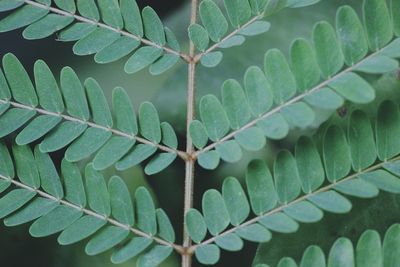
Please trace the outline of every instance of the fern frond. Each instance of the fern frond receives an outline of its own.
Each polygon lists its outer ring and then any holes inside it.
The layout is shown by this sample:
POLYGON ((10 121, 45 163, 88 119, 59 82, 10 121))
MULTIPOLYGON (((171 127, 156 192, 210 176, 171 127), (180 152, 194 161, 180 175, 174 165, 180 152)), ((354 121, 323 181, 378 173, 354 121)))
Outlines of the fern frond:
POLYGON ((188 29, 189 38, 200 52, 194 59, 196 61, 207 67, 214 67, 219 64, 222 59, 222 53, 214 50, 243 45, 247 37, 259 35, 269 30, 271 23, 261 20, 265 17, 287 7, 292 8, 302 7, 314 4, 321 0, 310 0, 298 2, 299 1, 277 1, 255 0, 250 1, 234 0, 225 0, 223 1, 228 20, 217 4, 212 0, 203 0, 199 6, 199 15, 201 20, 201 24, 191 24, 188 29), (213 42, 210 46, 210 40, 213 42))
POLYGON ((221 159, 228 162, 235 162, 241 159, 242 154, 241 147, 247 150, 259 150, 265 145, 265 138, 280 139, 286 137, 291 126, 303 128, 313 124, 315 117, 314 108, 333 110, 343 105, 344 99, 356 103, 366 104, 375 98, 375 92, 372 86, 357 73, 370 73, 379 74, 393 72, 399 68, 399 63, 394 59, 400 57, 400 38, 393 38, 393 26, 385 0, 365 1, 363 12, 366 21, 376 21, 376 24, 367 23, 363 26, 355 11, 350 6, 343 6, 337 11, 336 22, 336 31, 326 22, 316 23, 313 32, 313 46, 306 39, 297 39, 292 43, 289 64, 281 51, 274 49, 270 50, 265 54, 264 71, 257 67, 250 67, 244 77, 244 90, 238 81, 231 79, 222 84, 222 104, 213 94, 202 97, 199 108, 201 121, 194 121, 191 126, 191 134, 194 144, 199 150, 195 153, 201 166, 208 169, 215 169, 221 159), (373 3, 382 7, 376 10, 372 7, 373 3), (366 26, 367 34, 363 33, 366 26))
MULTIPOLYGON (((368 230, 363 233, 358 240, 357 245, 354 247, 352 243, 348 238, 342 237, 336 240, 332 246, 327 257, 325 255, 322 249, 315 245, 308 247, 303 254, 299 265, 291 258, 287 257, 280 260, 277 267, 314 267, 337 266, 355 266, 359 267, 382 266, 398 266, 398 256, 400 252, 400 224, 394 224, 385 233, 383 240, 378 232, 374 230, 368 230)), ((267 267, 270 265, 262 264, 258 264, 254 267, 267 267)))
POLYGON ((320 150, 310 137, 302 137, 297 141, 294 157, 288 150, 281 151, 275 158, 273 176, 268 167, 260 160, 253 160, 247 168, 246 179, 248 198, 237 179, 232 177, 226 178, 222 187, 222 194, 214 189, 206 191, 203 196, 202 213, 193 208, 186 214, 186 226, 193 240, 197 244, 192 248, 199 261, 205 264, 215 264, 219 258, 219 249, 236 251, 242 249, 243 239, 255 242, 268 242, 272 235, 270 231, 285 233, 297 232, 300 223, 313 223, 322 219, 324 211, 335 213, 345 213, 351 210, 352 204, 344 195, 361 198, 372 198, 377 196, 380 190, 400 194, 400 156, 400 145, 397 138, 400 133, 400 113, 398 105, 390 101, 386 101, 380 104, 374 128, 364 112, 357 110, 352 113, 346 129, 336 125, 331 125, 326 129, 320 150), (255 217, 247 220, 251 209, 255 217), (213 236, 205 240, 208 231, 213 236), (233 226, 226 230, 229 225, 233 226))
POLYGON ((17 144, 22 145, 29 144, 41 138, 40 149, 43 153, 52 152, 67 147, 66 159, 72 162, 79 161, 96 153, 94 159, 94 169, 102 170, 116 163, 117 169, 124 170, 140 163, 155 154, 158 149, 164 152, 155 156, 147 165, 144 171, 148 174, 155 174, 168 166, 176 159, 177 155, 181 156, 185 154, 177 150, 178 144, 176 135, 171 125, 166 122, 160 123, 158 114, 154 106, 148 102, 142 103, 139 109, 138 120, 126 92, 121 88, 115 88, 113 92, 113 115, 111 112, 104 95, 99 85, 94 79, 90 78, 82 85, 74 71, 68 67, 63 68, 61 72, 60 90, 54 76, 46 64, 40 60, 35 63, 34 71, 35 81, 35 87, 23 66, 13 54, 8 54, 3 57, 3 66, 5 74, 0 70, 0 137, 4 137, 21 129, 16 138, 17 144))
POLYGON ((13 145, 13 160, 6 146, 0 142, 0 192, 10 189, 0 198, 0 218, 4 218, 5 226, 14 226, 34 221, 28 230, 33 237, 42 237, 51 235, 61 232, 58 238, 59 245, 69 245, 90 238, 85 249, 87 254, 95 255, 119 246, 113 254, 111 259, 115 263, 121 263, 139 255, 138 266, 156 266, 171 254, 174 249, 181 250, 180 246, 173 244, 175 240, 175 234, 168 217, 162 209, 156 209, 150 194, 146 188, 140 186, 135 193, 134 207, 129 191, 123 180, 117 176, 110 177, 107 185, 102 174, 94 169, 92 164, 86 165, 84 180, 77 165, 63 160, 61 166, 61 178, 48 154, 40 152, 38 145, 33 153, 28 146, 13 145), (149 265, 150 258, 158 258, 157 261, 149 265), (17 175, 19 180, 15 179, 17 175))
POLYGON ((164 26, 155 11, 150 7, 145 7, 141 13, 135 0, 116 1, 112 0, 101 0, 96 2, 91 0, 65 1, 39 0, 17 0, 13 1, 1 1, 0 6, 0 11, 18 9, 0 21, 0 32, 5 32, 24 27, 23 37, 30 40, 45 38, 57 32, 57 40, 65 42, 76 41, 72 51, 77 55, 90 55, 95 54, 95 62, 102 64, 108 63, 118 60, 127 55, 133 54, 126 62, 124 70, 128 73, 134 73, 150 65, 150 73, 157 75, 162 73, 174 66, 181 58, 188 60, 187 56, 180 52, 180 46, 173 32, 164 26))

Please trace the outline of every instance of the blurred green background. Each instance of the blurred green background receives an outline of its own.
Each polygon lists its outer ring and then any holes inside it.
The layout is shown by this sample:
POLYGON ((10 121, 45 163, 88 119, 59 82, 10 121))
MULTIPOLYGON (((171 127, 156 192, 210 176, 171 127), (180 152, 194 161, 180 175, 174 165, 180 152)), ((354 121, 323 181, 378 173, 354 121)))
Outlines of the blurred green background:
MULTIPOLYGON (((37 41, 26 41, 21 36, 21 31, 16 31, 0 35, 0 55, 10 52, 14 53, 30 72, 36 59, 45 59, 57 77, 61 67, 70 66, 75 69, 82 81, 91 76, 100 82, 109 100, 113 87, 122 86, 127 90, 136 108, 144 101, 152 101, 158 109, 162 120, 168 121, 177 129, 182 150, 185 143, 184 136, 184 126, 187 73, 186 65, 182 63, 160 76, 151 76, 146 70, 134 75, 127 75, 123 70, 124 59, 113 64, 103 65, 95 64, 92 57, 79 57, 72 54, 72 43, 55 42, 53 37, 37 41)), ((356 240, 366 228, 376 228, 383 232, 391 223, 398 222, 400 217, 397 211, 400 204, 400 199, 389 195, 385 195, 381 198, 369 201, 356 201, 352 213, 345 215, 326 215, 323 221, 317 224, 302 225, 298 233, 290 235, 275 235, 271 242, 261 246, 258 250, 256 244, 246 243, 245 248, 239 253, 224 252, 218 266, 251 266, 256 253, 255 263, 270 263, 273 267, 282 256, 291 256, 297 259, 309 244, 319 244, 326 250, 339 235, 346 235, 356 240)), ((197 99, 210 92, 220 97, 220 87, 224 80, 232 78, 242 81, 245 70, 252 65, 262 66, 264 53, 270 48, 280 48, 287 55, 291 42, 298 37, 309 38, 314 23, 320 20, 326 20, 333 23, 337 7, 344 4, 350 4, 359 11, 362 0, 326 0, 312 7, 291 10, 287 9, 268 19, 272 24, 272 30, 260 36, 249 38, 243 46, 224 50, 224 59, 218 67, 210 69, 199 67, 196 81, 197 87, 196 95, 197 99)), ((11 228, 0 225, 0 248, 3 267, 24 267, 28 266, 47 267, 104 267, 113 266, 109 259, 110 252, 96 257, 90 257, 84 254, 84 243, 65 247, 58 246, 55 236, 39 239, 31 238, 28 234, 29 225, 11 228)), ((254 158, 263 159, 270 163, 279 149, 285 148, 292 150, 294 143, 301 134, 313 134, 320 123, 333 114, 333 120, 340 123, 344 122, 347 118, 338 116, 334 110, 320 110, 313 127, 306 129, 292 129, 291 134, 284 140, 271 142, 262 150, 256 153, 245 153, 243 160, 235 164, 223 164, 215 171, 211 172, 197 168, 195 183, 195 206, 200 207, 202 193, 209 188, 220 188, 223 178, 229 175, 242 179, 247 163, 254 158)), ((140 185, 148 186, 152 190, 159 205, 164 208, 174 223, 177 236, 181 238, 183 200, 184 166, 179 160, 159 175, 145 177, 140 166, 118 174, 124 178, 132 192, 140 185)), ((189 1, 180 0, 168 1, 155 0, 147 1, 137 1, 142 6, 149 5, 156 9, 163 19, 164 23, 176 33, 184 50, 188 47, 186 30, 189 20, 189 1)), ((368 106, 375 106, 384 98, 398 99, 400 86, 393 73, 384 77, 370 76, 366 78, 375 81, 379 96, 376 101, 368 106)), ((174 254, 162 267, 175 267, 180 265, 180 258, 174 254)), ((58 165, 65 151, 60 151, 51 155, 58 165)), ((105 172, 106 178, 118 172, 111 168, 105 172)), ((134 260, 120 266, 134 266, 134 260)), ((0 13, 0 18, 6 15, 0 13)))

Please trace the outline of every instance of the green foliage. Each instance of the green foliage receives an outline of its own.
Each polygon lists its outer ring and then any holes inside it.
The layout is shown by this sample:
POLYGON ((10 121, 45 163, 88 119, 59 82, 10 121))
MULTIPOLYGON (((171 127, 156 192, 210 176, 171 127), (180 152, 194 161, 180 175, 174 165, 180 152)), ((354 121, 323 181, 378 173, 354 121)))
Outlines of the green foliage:
MULTIPOLYGON (((222 188, 222 195, 212 188, 203 195, 202 210, 203 214, 193 209, 185 216, 189 233, 197 244, 194 248, 199 261, 207 265, 209 258, 215 259, 215 247, 211 249, 210 245, 214 243, 221 249, 230 250, 237 245, 236 239, 243 239, 255 242, 268 242, 271 238, 271 231, 279 233, 292 233, 297 231, 300 223, 315 223, 322 219, 324 211, 340 214, 349 212, 353 206, 347 196, 362 198, 372 198, 377 196, 380 190, 396 194, 400 193, 399 173, 397 169, 400 149, 394 146, 390 157, 381 158, 376 162, 379 151, 383 149, 376 146, 380 142, 396 142, 396 136, 379 136, 379 132, 389 132, 400 124, 400 120, 395 116, 387 117, 385 125, 380 126, 381 119, 378 115, 375 124, 376 132, 374 137, 370 120, 363 111, 354 110, 345 128, 333 124, 324 131, 321 147, 316 146, 318 134, 315 138, 303 137, 298 140, 294 155, 286 150, 279 152, 273 165, 273 177, 266 164, 259 160, 251 161, 247 167, 246 178, 248 199, 239 181, 232 177, 225 178, 222 188), (360 144, 369 144, 367 153, 360 153, 365 147, 360 144), (212 237, 206 239, 205 226, 212 237), (255 216, 249 220, 250 207, 255 216), (364 131, 355 139, 353 134, 364 131), (228 228, 229 223, 232 227, 228 228)), ((399 107, 390 101, 384 101, 380 106, 377 114, 383 114, 388 107, 393 107, 392 114, 399 114, 399 107)))
MULTIPOLYGON (((278 267, 286 266, 301 267, 319 267, 330 266, 334 267, 341 266, 356 266, 360 267, 375 266, 395 266, 398 262, 397 257, 400 247, 399 239, 400 233, 400 229, 398 224, 393 224, 386 232, 383 239, 375 230, 367 230, 361 235, 355 247, 350 240, 344 237, 337 239, 330 249, 329 254, 326 256, 320 247, 314 245, 307 248, 304 252, 298 266, 292 258, 284 258, 279 261, 278 267)), ((264 267, 264 264, 257 264, 256 267, 264 267)))
MULTIPOLYGON (((392 74, 399 69, 400 47, 400 14, 398 0, 363 0, 360 17, 353 7, 346 5, 337 9, 334 27, 328 21, 320 21, 313 26, 310 41, 299 37, 292 42, 287 56, 283 50, 272 48, 265 53, 263 67, 251 66, 245 72, 242 83, 232 78, 222 82, 220 98, 213 94, 201 95, 197 108, 195 99, 196 65, 215 68, 222 60, 225 54, 220 50, 242 45, 248 37, 259 35, 269 30, 271 24, 263 19, 285 8, 298 8, 316 4, 320 0, 203 0, 193 7, 191 23, 187 30, 190 42, 188 53, 182 52, 176 36, 164 24, 151 6, 140 10, 135 0, 0 0, 0 11, 9 13, 0 23, 0 32, 23 28, 22 36, 28 40, 41 39, 57 33, 59 41, 74 42, 73 51, 76 55, 93 55, 96 63, 110 63, 126 57, 124 72, 135 73, 149 67, 150 74, 157 75, 165 72, 183 59, 188 66, 187 146, 185 152, 180 148, 177 135, 171 124, 161 121, 157 109, 149 102, 142 102, 136 112, 125 89, 118 87, 112 91, 112 110, 100 85, 91 77, 82 83, 73 69, 65 67, 61 70, 59 83, 45 62, 39 59, 34 65, 32 78, 14 54, 5 54, 0 71, 0 139, 15 135, 15 143, 0 142, 0 216, 6 226, 14 226, 30 222, 29 233, 35 237, 43 237, 59 233, 58 244, 69 245, 87 239, 85 251, 90 256, 112 250, 111 261, 117 264, 135 258, 137 267, 157 267, 175 251, 182 256, 182 266, 189 267, 193 255, 202 265, 217 264, 224 250, 232 252, 243 250, 245 240, 256 243, 267 243, 277 234, 285 235, 297 232, 301 224, 319 223, 326 213, 341 214, 350 212, 356 199, 376 198, 381 191, 400 195, 400 112, 398 103, 392 100, 381 101, 380 92, 374 89, 375 76, 392 74), (130 190, 123 179, 115 175, 106 180, 101 171, 111 168, 122 171, 143 163, 144 173, 148 175, 159 173, 173 163, 178 156, 185 162, 184 232, 182 245, 177 245, 175 231, 168 215, 156 205, 148 189, 141 187, 130 190), (209 189, 202 194, 201 210, 192 206, 194 163, 206 169, 216 169, 222 161, 235 164, 247 155, 241 150, 258 151, 267 145, 266 139, 281 140, 288 136, 291 129, 304 130, 322 123, 321 113, 331 114, 343 106, 350 109, 346 121, 335 118, 322 125, 314 136, 304 135, 298 138, 292 152, 289 144, 275 153, 271 166, 254 155, 245 169, 244 187, 239 179, 229 176, 223 180, 221 190, 209 189), (66 151, 59 168, 48 153, 62 150, 66 151), (376 112, 369 104, 375 100, 376 112)), ((379 233, 370 230, 362 234, 355 249, 349 239, 341 238, 336 241, 327 258, 319 247, 313 246, 307 249, 300 263, 300 267, 397 266, 399 250, 399 225, 394 225, 388 230, 382 244, 379 233)), ((278 262, 278 267, 298 267, 295 260, 287 257, 278 262)))
POLYGON ((0 6, 0 11, 16 10, 0 21, 0 33, 26 27, 22 34, 24 38, 31 40, 46 38, 57 32, 59 41, 67 42, 76 41, 72 51, 77 55, 95 55, 94 58, 97 63, 103 64, 116 61, 126 56, 131 55, 124 68, 127 73, 134 73, 150 65, 150 72, 154 75, 158 75, 166 71, 175 65, 181 57, 180 48, 175 35, 163 25, 159 17, 151 7, 145 7, 141 13, 135 0, 125 0, 120 2, 112 0, 101 0, 96 3, 92 0, 85 1, 79 0, 75 5, 75 1, 56 0, 16 1, 1 1, 0 6))
MULTIPOLYGON (((205 169, 215 169, 218 165, 216 157, 228 162, 235 162, 241 160, 241 154, 239 145, 246 150, 260 150, 265 144, 261 135, 271 139, 282 139, 287 136, 289 128, 298 128, 303 129, 313 124, 316 119, 316 113, 320 109, 336 109, 343 105, 345 100, 359 104, 365 104, 375 100, 375 92, 371 84, 360 75, 367 73, 381 74, 395 71, 400 66, 394 58, 398 58, 399 40, 392 37, 394 32, 390 31, 390 39, 380 46, 378 52, 372 45, 369 55, 367 43, 373 37, 365 35, 363 27, 355 11, 350 6, 344 6, 338 10, 336 18, 336 34, 334 28, 327 22, 320 22, 315 25, 312 36, 313 45, 303 39, 296 39, 293 43, 290 50, 290 63, 279 49, 272 49, 266 52, 264 60, 264 71, 254 66, 249 68, 244 77, 244 90, 239 82, 231 79, 224 82, 221 89, 222 104, 212 95, 203 96, 200 102, 200 115, 202 128, 197 120, 192 128, 191 134, 196 144, 199 137, 199 150, 195 153, 199 158, 199 164, 205 169), (235 156, 228 159, 221 154, 218 148, 228 142, 230 147, 236 142, 235 156), (211 142, 205 143, 204 133, 198 134, 193 129, 204 128, 211 142), (244 140, 256 140, 250 144, 244 140), (205 153, 215 149, 217 153, 205 153)), ((385 19, 378 16, 368 14, 365 4, 364 16, 371 16, 380 23, 385 19)), ((383 3, 385 11, 387 8, 383 1, 377 1, 383 3)), ((365 23, 365 27, 372 27, 365 23)))
POLYGON ((17 145, 24 145, 32 143, 39 139, 43 138, 39 146, 40 152, 52 152, 66 147, 66 159, 71 162, 76 162, 94 155, 93 165, 96 170, 103 170, 115 164, 119 170, 124 170, 140 163, 156 152, 158 147, 167 153, 158 154, 150 161, 146 170, 147 174, 154 174, 161 171, 172 163, 177 155, 177 141, 175 133, 171 126, 166 122, 160 123, 157 112, 151 103, 146 102, 141 105, 139 111, 138 122, 132 106, 125 91, 121 88, 115 88, 113 92, 113 112, 115 123, 114 129, 113 117, 104 95, 98 83, 92 78, 87 79, 83 85, 73 70, 68 67, 62 68, 59 88, 52 73, 43 61, 36 61, 34 70, 36 89, 19 60, 13 54, 8 54, 3 57, 3 64, 5 75, 1 74, 2 85, 0 89, 1 94, 4 98, 0 99, 0 103, 7 106, 0 115, 0 136, 4 137, 22 128, 16 139, 17 145))
POLYGON ((12 184, 22 189, 10 189, 0 200, 0 215, 6 226, 14 226, 34 221, 28 230, 33 237, 42 237, 59 233, 58 242, 62 245, 69 245, 90 238, 85 250, 88 255, 95 255, 116 247, 111 260, 116 263, 121 263, 139 255, 139 266, 156 266, 172 253, 175 234, 168 217, 163 210, 157 209, 147 189, 140 186, 135 192, 135 206, 125 183, 119 176, 113 176, 107 182, 102 174, 94 169, 92 164, 87 165, 83 178, 76 164, 63 160, 61 174, 65 179, 61 180, 49 155, 41 152, 37 146, 33 155, 29 147, 14 145, 13 153, 14 163, 5 145, 1 143, 0 158, 2 162, 0 169, 0 177, 3 191, 12 184), (158 243, 149 250, 146 249, 153 243, 158 243), (14 167, 19 178, 15 179, 14 167), (22 158, 27 158, 28 162, 21 162, 22 158))

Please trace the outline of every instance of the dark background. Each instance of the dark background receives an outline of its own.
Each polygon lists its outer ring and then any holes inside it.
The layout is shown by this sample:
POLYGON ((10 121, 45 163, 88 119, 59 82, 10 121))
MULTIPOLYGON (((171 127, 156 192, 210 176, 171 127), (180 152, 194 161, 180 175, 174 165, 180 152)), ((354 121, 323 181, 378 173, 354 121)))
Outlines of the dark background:
MULTIPOLYGON (((184 127, 187 67, 182 64, 160 76, 152 77, 146 70, 134 75, 128 75, 123 72, 124 59, 112 64, 102 65, 96 64, 91 56, 83 57, 75 56, 72 52, 73 43, 64 43, 55 41, 56 35, 43 40, 30 41, 24 40, 21 35, 22 30, 6 33, 0 33, 0 57, 9 52, 13 52, 30 72, 36 59, 45 59, 57 77, 62 67, 67 66, 74 68, 82 81, 88 77, 94 77, 102 86, 109 99, 114 86, 122 86, 127 90, 136 108, 143 101, 153 101, 160 113, 161 119, 172 123, 178 131, 180 145, 184 147, 184 127)), ((284 10, 271 19, 272 28, 269 32, 258 37, 249 38, 242 47, 224 50, 224 61, 217 68, 209 69, 199 68, 197 78, 197 99, 208 92, 219 96, 220 86, 226 78, 237 78, 240 82, 247 67, 254 64, 262 66, 264 53, 268 48, 277 47, 287 54, 292 40, 297 37, 309 38, 314 23, 322 19, 333 22, 337 6, 348 3, 359 10, 361 0, 336 0, 323 2, 312 7, 293 10, 284 10)), ((400 220, 396 212, 386 213, 387 210, 398 211, 400 201, 391 195, 385 195, 381 198, 369 201, 356 201, 352 213, 345 215, 337 215, 327 214, 322 222, 309 225, 302 225, 298 233, 290 235, 274 235, 272 241, 260 247, 256 262, 264 262, 273 265, 283 256, 291 256, 298 259, 302 251, 310 244, 320 244, 326 250, 338 236, 346 235, 356 240, 361 232, 368 228, 376 228, 383 232, 391 224, 400 220)), ((57 235, 38 239, 30 237, 28 233, 29 225, 7 228, 0 224, 0 252, 2 266, 9 267, 104 267, 115 266, 109 262, 110 252, 94 257, 90 257, 84 254, 84 242, 70 246, 59 246, 56 240, 57 235)), ((145 177, 140 166, 121 173, 111 168, 105 171, 105 178, 117 173, 124 178, 132 193, 138 185, 145 185, 154 192, 154 197, 158 202, 160 207, 164 208, 172 220, 179 240, 181 239, 184 173, 184 165, 178 160, 173 165, 158 175, 145 177)), ((210 188, 220 189, 223 178, 233 175, 242 180, 247 163, 254 158, 261 158, 270 164, 277 150, 284 148, 292 150, 293 144, 300 134, 312 134, 321 122, 336 111, 320 111, 315 126, 307 129, 293 129, 289 137, 279 142, 268 141, 266 148, 256 153, 245 153, 243 160, 234 164, 222 164, 217 171, 209 172, 197 167, 195 183, 195 207, 200 208, 202 192, 210 188)), ((153 0, 151 1, 138 1, 140 6, 150 5, 162 16, 163 22, 175 32, 180 40, 183 50, 187 49, 187 41, 186 30, 189 19, 188 1, 179 0, 153 0)), ((256 253, 257 245, 246 241, 244 249, 238 253, 222 252, 221 261, 215 266, 250 266, 256 253)), ((392 93, 400 87, 391 75, 378 86, 381 90, 377 101, 374 105, 383 98, 398 98, 398 94, 392 93)), ((178 267, 180 260, 179 256, 173 256, 161 267, 178 267)), ((57 166, 62 158, 64 151, 51 154, 57 166)), ((120 266, 134 266, 134 262, 130 261, 120 266)), ((346 120, 334 114, 335 120, 346 120)), ((367 79, 376 80, 380 77, 372 76, 367 79)), ((7 14, 0 14, 0 19, 7 14)), ((7 139, 9 144, 13 138, 7 139)))

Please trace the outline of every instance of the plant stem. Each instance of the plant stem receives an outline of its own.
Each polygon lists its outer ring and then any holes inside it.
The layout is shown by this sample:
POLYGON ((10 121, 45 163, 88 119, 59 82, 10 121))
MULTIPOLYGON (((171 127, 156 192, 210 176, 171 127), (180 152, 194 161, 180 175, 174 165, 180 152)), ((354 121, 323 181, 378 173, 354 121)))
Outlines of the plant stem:
MULTIPOLYGON (((196 62, 194 61, 195 51, 194 43, 190 41, 189 53, 190 59, 188 66, 188 79, 187 102, 187 110, 186 133, 186 152, 188 156, 185 162, 185 182, 184 205, 184 217, 186 214, 193 205, 194 177, 194 171, 195 159, 191 156, 194 152, 194 149, 189 129, 191 123, 194 118, 195 114, 195 84, 196 62)), ((191 0, 191 17, 190 22, 191 24, 196 23, 197 19, 198 0, 191 0)), ((190 237, 187 232, 184 218, 183 217, 183 247, 188 250, 191 246, 191 241, 190 237)), ((192 260, 192 253, 183 253, 182 256, 182 267, 190 267, 192 260)))

